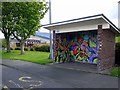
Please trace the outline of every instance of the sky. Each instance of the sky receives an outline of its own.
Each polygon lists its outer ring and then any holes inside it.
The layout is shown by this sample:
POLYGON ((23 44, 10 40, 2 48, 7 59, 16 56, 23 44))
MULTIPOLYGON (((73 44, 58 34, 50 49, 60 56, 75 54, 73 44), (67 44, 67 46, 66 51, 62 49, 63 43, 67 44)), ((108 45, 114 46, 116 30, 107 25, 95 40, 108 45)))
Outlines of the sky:
MULTIPOLYGON (((120 0, 51 0, 51 7, 52 17, 51 17, 52 19, 52 23, 57 22, 73 19, 89 16, 93 15, 102 14, 103 14, 109 19, 117 26, 118 26, 118 1, 120 0)), ((45 16, 43 20, 41 22, 42 25, 50 23, 49 22, 49 11, 45 16)), ((49 31, 42 28, 39 30, 42 32, 49 32, 49 31)), ((3 38, 3 36, 0 32, 0 38, 3 38)), ((47 0, 45 1, 50 1, 48 0, 47 0)))
MULTIPOLYGON (((73 19, 89 16, 100 14, 103 14, 109 19, 117 26, 118 26, 118 1, 120 0, 51 0, 52 18, 52 23, 57 22, 73 19)), ((47 13, 45 17, 42 21, 42 24, 48 24, 49 22, 49 13, 47 13)), ((41 29, 40 31, 47 31, 49 30, 45 30, 41 29)), ((46 0, 48 1, 50 0, 46 0)))

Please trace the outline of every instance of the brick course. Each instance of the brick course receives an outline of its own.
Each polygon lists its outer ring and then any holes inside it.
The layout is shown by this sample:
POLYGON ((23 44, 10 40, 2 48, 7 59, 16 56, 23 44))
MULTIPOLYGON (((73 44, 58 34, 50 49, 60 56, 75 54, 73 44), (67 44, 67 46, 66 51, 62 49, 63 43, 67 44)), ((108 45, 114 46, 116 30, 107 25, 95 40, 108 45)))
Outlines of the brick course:
POLYGON ((103 71, 103 70, 111 68, 114 64, 115 62, 115 33, 113 33, 110 29, 112 28, 108 29, 102 29, 102 26, 98 26, 98 34, 99 48, 99 52, 98 50, 99 54, 98 52, 99 57, 98 60, 99 58, 98 65, 98 69, 99 71, 103 71))

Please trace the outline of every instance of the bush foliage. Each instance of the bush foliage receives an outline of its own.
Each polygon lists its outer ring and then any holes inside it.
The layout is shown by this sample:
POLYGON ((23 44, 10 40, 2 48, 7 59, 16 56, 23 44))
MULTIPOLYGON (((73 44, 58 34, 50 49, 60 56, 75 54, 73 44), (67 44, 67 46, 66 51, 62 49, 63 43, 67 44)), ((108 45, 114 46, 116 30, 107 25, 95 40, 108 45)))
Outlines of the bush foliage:
MULTIPOLYGON (((20 47, 16 47, 15 50, 21 50, 21 48, 20 47)), ((26 51, 30 51, 28 50, 30 49, 25 47, 24 50, 26 51)))
POLYGON ((35 51, 34 48, 30 48, 30 51, 35 51))
POLYGON ((1 47, 6 48, 7 46, 6 47, 6 43, 5 39, 1 40, 0 41, 0 45, 1 47))
MULTIPOLYGON (((30 48, 25 47, 24 50, 27 51, 37 51, 46 52, 50 52, 50 45, 46 44, 38 45, 40 44, 36 45, 33 45, 33 47, 29 49, 30 48)), ((21 50, 20 47, 16 47, 15 50, 21 50)))
POLYGON ((16 47, 15 50, 20 50, 20 47, 16 47))
POLYGON ((30 51, 28 50, 30 49, 25 47, 24 50, 26 51, 30 51))
POLYGON ((116 47, 115 54, 115 63, 119 65, 120 65, 120 59, 119 61, 120 55, 120 43, 116 43, 116 47))
POLYGON ((119 77, 120 77, 120 67, 117 67, 112 70, 110 75, 112 76, 119 77))
POLYGON ((33 48, 35 51, 39 51, 46 52, 50 52, 50 45, 46 44, 42 44, 44 45, 34 45, 33 48))

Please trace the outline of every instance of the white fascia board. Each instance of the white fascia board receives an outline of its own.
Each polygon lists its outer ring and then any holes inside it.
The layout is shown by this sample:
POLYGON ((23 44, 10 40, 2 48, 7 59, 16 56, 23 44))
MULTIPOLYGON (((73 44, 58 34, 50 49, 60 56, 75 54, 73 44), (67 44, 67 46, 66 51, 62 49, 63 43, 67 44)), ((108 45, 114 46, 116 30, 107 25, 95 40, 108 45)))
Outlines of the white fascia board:
MULTIPOLYGON (((97 25, 95 24, 93 25, 89 25, 77 27, 73 27, 61 28, 55 30, 56 33, 61 33, 74 32, 81 31, 85 31, 98 30, 98 25, 101 25, 102 24, 97 24, 97 25)), ((103 30, 104 29, 110 28, 110 25, 106 23, 105 23, 103 24, 102 25, 103 30)))
MULTIPOLYGON (((64 33, 66 30, 65 31, 66 27, 64 26, 68 26, 67 25, 76 23, 85 22, 93 20, 98 20, 96 19, 100 20, 98 19, 103 19, 103 21, 107 24, 100 23, 102 24, 98 24, 101 25, 103 25, 103 29, 105 29, 105 26, 107 29, 109 25, 109 29, 111 25, 115 30, 116 31, 119 33, 120 33, 120 30, 115 26, 113 26, 115 25, 111 23, 113 22, 111 22, 103 16, 101 15, 99 16, 98 16, 87 18, 80 19, 71 21, 67 21, 56 23, 50 24, 42 27, 47 29, 50 30, 58 30, 56 31, 60 30, 58 31, 63 30, 61 31, 65 30, 64 33), (64 28, 61 28, 62 27, 64 28)), ((74 31, 78 30, 76 31, 81 30, 86 30, 95 29, 99 29, 97 28, 96 27, 93 23, 93 25, 89 26, 90 25, 86 26, 88 25, 84 26, 86 27, 82 26, 78 29, 74 29, 71 31, 74 31)), ((99 25, 97 24, 96 22, 96 25, 99 25)), ((92 22, 90 23, 92 24, 92 22)), ((71 28, 67 28, 69 29, 71 28)), ((72 30, 68 30, 70 31, 72 30)))
POLYGON ((119 28, 117 28, 112 24, 105 18, 102 16, 103 19, 111 26, 119 33, 120 33, 120 30, 117 29, 119 28))
MULTIPOLYGON (((48 26, 43 26, 43 28, 49 29, 50 27, 54 27, 67 24, 79 22, 90 20, 95 19, 102 18, 102 16, 98 16, 96 17, 87 18, 76 20, 67 22, 63 22, 54 24, 46 25, 48 26)), ((51 30, 51 29, 50 28, 50 30, 51 30)))

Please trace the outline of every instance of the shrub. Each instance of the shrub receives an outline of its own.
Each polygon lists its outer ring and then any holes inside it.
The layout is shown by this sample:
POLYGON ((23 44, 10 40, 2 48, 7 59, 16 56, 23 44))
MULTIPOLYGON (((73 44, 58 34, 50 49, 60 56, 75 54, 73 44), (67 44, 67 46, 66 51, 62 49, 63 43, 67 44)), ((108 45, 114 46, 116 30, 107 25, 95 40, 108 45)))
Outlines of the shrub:
POLYGON ((10 50, 15 50, 12 48, 10 48, 10 50))
MULTIPOLYGON (((15 50, 21 50, 21 48, 20 47, 16 47, 15 50)), ((26 51, 30 50, 29 49, 25 47, 24 50, 26 51)))
POLYGON ((34 51, 34 48, 30 48, 30 51, 34 51))
POLYGON ((21 50, 20 47, 16 47, 15 50, 21 50))
POLYGON ((111 76, 120 77, 120 67, 117 67, 113 69, 110 74, 111 76))
POLYGON ((0 46, 2 46, 4 48, 8 47, 6 45, 6 40, 4 39, 2 40, 0 40, 0 46))
POLYGON ((30 49, 25 47, 24 50, 26 51, 30 51, 28 50, 30 49))
POLYGON ((116 50, 120 50, 120 43, 116 43, 116 50))
POLYGON ((46 52, 50 52, 50 46, 48 45, 44 45, 40 47, 41 49, 41 51, 46 52))
POLYGON ((50 52, 50 45, 44 44, 42 45, 35 45, 33 46, 35 51, 39 51, 46 52, 50 52))
POLYGON ((120 43, 116 43, 116 47, 115 54, 115 63, 119 65, 120 65, 120 59, 119 61, 120 53, 120 43))

